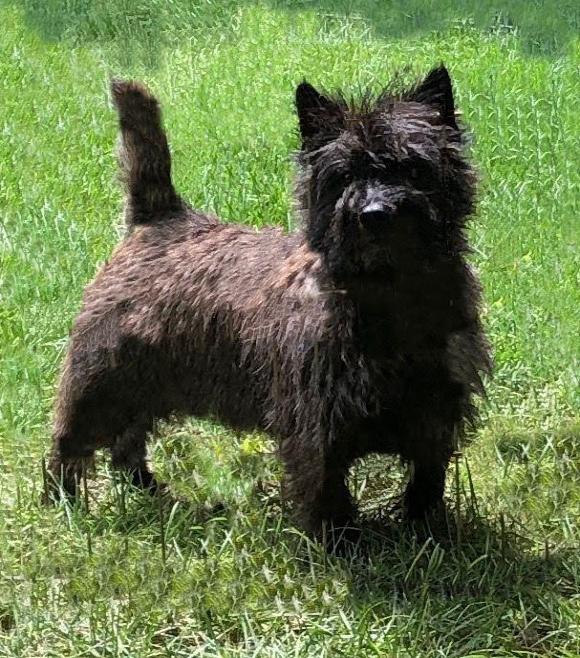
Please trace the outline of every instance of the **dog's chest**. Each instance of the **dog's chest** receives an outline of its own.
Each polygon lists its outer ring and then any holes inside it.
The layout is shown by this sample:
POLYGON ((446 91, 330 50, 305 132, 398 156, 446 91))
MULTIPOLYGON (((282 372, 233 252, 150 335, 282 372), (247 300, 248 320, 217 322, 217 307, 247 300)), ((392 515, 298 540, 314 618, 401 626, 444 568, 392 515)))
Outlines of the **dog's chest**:
POLYGON ((370 285, 358 291, 356 302, 358 314, 358 334, 362 349, 370 358, 381 360, 408 353, 438 350, 444 347, 450 334, 466 325, 466 313, 463 301, 464 297, 461 279, 446 272, 439 272, 431 276, 412 274, 400 277, 392 283, 370 285))

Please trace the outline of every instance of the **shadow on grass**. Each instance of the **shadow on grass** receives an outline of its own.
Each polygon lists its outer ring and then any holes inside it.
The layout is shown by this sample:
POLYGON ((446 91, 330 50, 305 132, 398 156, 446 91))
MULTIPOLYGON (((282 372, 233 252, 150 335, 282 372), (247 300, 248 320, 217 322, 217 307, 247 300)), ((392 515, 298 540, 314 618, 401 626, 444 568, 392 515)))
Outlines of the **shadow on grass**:
POLYGON ((564 646, 570 647, 575 641, 575 631, 562 618, 562 606, 571 606, 576 595, 579 572, 578 553, 570 548, 562 549, 539 548, 503 519, 461 518, 461 540, 457 542, 457 526, 453 520, 444 528, 415 530, 381 520, 368 522, 366 529, 367 539, 359 559, 350 562, 352 606, 365 608, 371 607, 376 615, 389 619, 396 611, 420 623, 424 636, 414 639, 417 656, 437 646, 453 647, 453 655, 474 655, 488 644, 532 656, 550 655, 564 646))
POLYGON ((444 600, 456 597, 471 597, 501 601, 515 601, 524 594, 534 598, 547 589, 561 596, 571 596, 576 593, 577 550, 555 550, 548 543, 540 547, 524 534, 525 530, 514 520, 488 518, 472 509, 462 512, 459 518, 450 510, 439 513, 428 522, 410 525, 385 514, 362 514, 359 527, 361 537, 354 546, 348 545, 334 554, 325 550, 322 544, 313 543, 294 528, 292 516, 281 506, 277 484, 259 482, 248 499, 239 504, 232 500, 201 504, 167 494, 160 496, 150 496, 132 487, 117 486, 115 492, 92 518, 92 532, 96 535, 112 531, 128 537, 145 532, 148 539, 157 536, 156 543, 177 546, 182 553, 196 553, 210 525, 216 543, 230 535, 233 527, 237 533, 252 523, 245 518, 261 519, 261 527, 252 527, 252 541, 279 544, 308 569, 313 555, 321 567, 328 559, 347 568, 352 575, 352 594, 355 599, 382 599, 386 595, 399 595, 409 600, 425 597, 426 592, 444 600))
POLYGON ((560 594, 571 595, 575 590, 574 579, 566 580, 568 562, 577 552, 570 550, 553 550, 548 544, 540 548, 517 527, 514 521, 462 514, 458 521, 451 513, 444 522, 441 518, 432 525, 419 524, 412 527, 387 519, 366 518, 363 523, 363 538, 358 555, 361 576, 368 573, 364 563, 374 563, 378 560, 391 565, 391 569, 385 569, 384 578, 374 582, 372 588, 366 579, 355 579, 353 592, 365 597, 392 587, 408 595, 424 596, 426 584, 431 593, 446 598, 457 596, 484 598, 490 597, 505 600, 517 598, 525 589, 546 586, 556 588, 560 594))
POLYGON ((340 20, 362 21, 376 37, 391 39, 405 39, 447 29, 452 25, 472 26, 484 32, 515 33, 519 36, 524 52, 531 55, 558 56, 580 30, 580 5, 574 0, 563 0, 558 3, 513 0, 503 3, 500 10, 497 2, 490 0, 469 0, 459 3, 448 0, 433 0, 427 3, 422 0, 276 0, 224 0, 220 2, 194 3, 184 0, 168 3, 163 0, 104 0, 98 3, 87 0, 0 0, 0 6, 16 6, 22 11, 26 23, 47 41, 67 40, 76 45, 94 43, 113 45, 121 64, 140 63, 151 67, 155 66, 163 49, 171 43, 196 34, 223 36, 232 30, 234 17, 241 7, 262 4, 280 12, 295 13, 308 11, 318 13, 324 26, 330 28, 340 20))
POLYGON ((507 637, 511 648, 533 656, 549 654, 560 646, 571 646, 574 631, 561 619, 562 606, 572 605, 580 575, 577 551, 539 545, 526 536, 525 528, 504 517, 494 518, 469 506, 468 501, 458 520, 452 511, 438 515, 429 524, 410 527, 386 514, 370 513, 361 517, 361 540, 343 555, 329 555, 320 543, 313 543, 294 529, 291 518, 281 506, 277 482, 259 482, 249 495, 204 504, 170 496, 149 496, 117 480, 108 494, 91 503, 91 514, 85 515, 82 500, 78 504, 77 528, 93 537, 116 535, 126 547, 126 556, 134 555, 130 545, 149 545, 166 566, 166 576, 169 580, 193 562, 207 560, 213 563, 236 564, 240 573, 232 578, 262 579, 262 565, 272 576, 275 593, 277 573, 294 581, 299 592, 302 581, 306 587, 323 587, 331 579, 347 586, 346 600, 353 610, 366 611, 376 620, 403 617, 411 627, 420 626, 425 632, 413 638, 415 655, 423 655, 434 643, 454 648, 452 655, 472 655, 473 638, 487 638, 495 647, 507 637))

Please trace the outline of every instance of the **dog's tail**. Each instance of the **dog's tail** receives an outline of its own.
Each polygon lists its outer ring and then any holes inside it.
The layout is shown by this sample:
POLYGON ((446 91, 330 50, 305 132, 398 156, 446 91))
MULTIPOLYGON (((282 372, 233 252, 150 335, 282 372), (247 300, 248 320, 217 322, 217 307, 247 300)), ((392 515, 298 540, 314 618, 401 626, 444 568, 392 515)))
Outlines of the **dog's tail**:
POLYGON ((126 203, 125 218, 129 229, 136 225, 149 224, 159 221, 183 209, 184 203, 174 189, 171 178, 171 158, 165 133, 161 124, 161 114, 158 102, 143 86, 136 82, 113 79, 111 83, 112 98, 119 114, 120 132, 118 155, 122 179, 126 189, 126 203))

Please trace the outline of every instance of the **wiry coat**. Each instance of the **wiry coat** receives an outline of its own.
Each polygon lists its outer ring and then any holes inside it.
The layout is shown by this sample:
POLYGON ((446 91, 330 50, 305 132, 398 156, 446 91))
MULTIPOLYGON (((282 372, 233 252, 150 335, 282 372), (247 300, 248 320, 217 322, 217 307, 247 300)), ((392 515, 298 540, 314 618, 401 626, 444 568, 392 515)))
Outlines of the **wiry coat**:
POLYGON ((405 494, 409 515, 419 516, 442 497, 445 472, 455 438, 473 414, 472 395, 482 391, 480 373, 489 370, 488 350, 478 318, 479 284, 464 258, 467 248, 463 225, 472 210, 474 175, 463 155, 461 133, 455 123, 450 83, 445 69, 437 69, 416 89, 357 105, 323 96, 304 82, 296 92, 303 146, 299 156, 297 202, 305 230, 288 235, 277 229, 251 230, 193 211, 174 191, 170 176, 170 159, 156 101, 137 83, 114 82, 112 89, 121 124, 121 161, 128 192, 126 210, 129 233, 87 290, 73 329, 57 402, 51 471, 72 492, 79 467, 98 447, 110 447, 115 465, 133 470, 136 483, 155 485, 145 461, 145 440, 155 420, 175 413, 214 418, 241 431, 260 428, 277 438, 286 468, 288 490, 303 526, 317 534, 324 522, 347 523, 355 513, 344 478, 353 459, 371 452, 393 453, 414 464, 414 475, 405 494))

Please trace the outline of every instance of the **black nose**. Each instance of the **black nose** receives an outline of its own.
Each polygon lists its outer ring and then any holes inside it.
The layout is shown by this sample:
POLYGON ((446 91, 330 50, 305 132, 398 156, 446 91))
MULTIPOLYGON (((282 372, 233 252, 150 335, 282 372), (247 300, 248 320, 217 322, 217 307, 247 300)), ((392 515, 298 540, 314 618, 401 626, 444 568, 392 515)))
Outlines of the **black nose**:
POLYGON ((361 225, 368 230, 379 230, 387 227, 390 221, 391 215, 390 213, 383 209, 374 209, 366 209, 361 212, 360 219, 361 225))

